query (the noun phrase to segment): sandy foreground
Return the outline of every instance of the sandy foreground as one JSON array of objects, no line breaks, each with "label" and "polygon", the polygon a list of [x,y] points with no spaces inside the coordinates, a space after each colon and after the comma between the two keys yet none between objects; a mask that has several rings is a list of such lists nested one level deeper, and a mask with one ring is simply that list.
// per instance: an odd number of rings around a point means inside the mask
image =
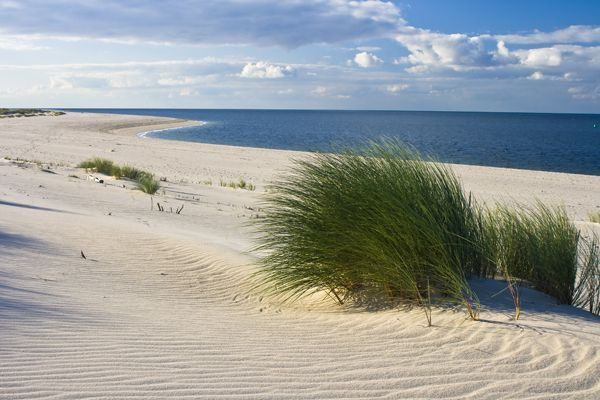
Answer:
[{"label": "sandy foreground", "polygon": [[[140,132],[191,123],[163,118],[99,114],[70,113],[59,117],[36,117],[0,120],[0,157],[12,158],[0,161],[0,399],[241,398],[265,399],[384,398],[435,398],[600,399],[600,318],[572,307],[556,305],[550,298],[530,290],[523,291],[523,314],[518,322],[512,320],[511,301],[505,292],[492,298],[504,285],[479,284],[483,309],[480,322],[466,321],[464,311],[434,310],[432,328],[428,328],[422,310],[366,311],[313,302],[284,305],[250,290],[249,276],[255,269],[256,257],[249,252],[253,238],[246,223],[256,216],[265,183],[277,176],[304,153],[178,142],[137,137]],[[600,177],[457,165],[452,167],[481,201],[531,201],[536,198],[552,204],[564,204],[572,218],[586,231],[598,228],[585,220],[589,212],[600,210]],[[105,184],[94,183],[75,164],[94,155],[145,169],[167,179],[151,207],[150,196],[130,188],[132,184],[107,178]],[[255,191],[219,187],[219,181],[238,181],[240,177],[258,186]],[[169,212],[184,204],[181,215]],[[156,201],[165,207],[166,212],[157,211]]]}]

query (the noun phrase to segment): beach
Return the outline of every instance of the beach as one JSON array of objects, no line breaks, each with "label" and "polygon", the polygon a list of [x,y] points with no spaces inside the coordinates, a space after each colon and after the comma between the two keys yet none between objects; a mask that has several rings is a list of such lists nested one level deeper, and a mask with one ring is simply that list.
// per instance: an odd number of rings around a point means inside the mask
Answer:
[{"label": "beach", "polygon": [[[433,309],[433,326],[428,328],[422,310],[365,310],[314,300],[283,304],[254,289],[250,278],[257,266],[251,221],[260,214],[261,197],[268,183],[287,170],[295,159],[306,157],[308,153],[183,142],[139,137],[143,132],[197,124],[168,118],[69,112],[61,116],[0,119],[0,201],[0,399],[54,398],[250,398],[271,399],[306,398],[446,398],[595,399],[600,398],[600,318],[563,304],[532,290],[524,289],[521,320],[512,320],[512,300],[501,282],[480,282],[481,321],[467,320],[461,310]],[[569,216],[585,234],[600,231],[600,225],[588,222],[588,214],[600,211],[600,176],[581,175],[463,165],[451,165],[464,184],[481,202],[511,201],[532,203],[536,200],[565,207]],[[149,171],[162,179],[162,187],[154,197],[133,189],[130,183],[93,173],[105,182],[97,183],[75,165],[92,157],[101,157]],[[255,190],[235,189],[226,186],[241,179],[256,186]]]}]

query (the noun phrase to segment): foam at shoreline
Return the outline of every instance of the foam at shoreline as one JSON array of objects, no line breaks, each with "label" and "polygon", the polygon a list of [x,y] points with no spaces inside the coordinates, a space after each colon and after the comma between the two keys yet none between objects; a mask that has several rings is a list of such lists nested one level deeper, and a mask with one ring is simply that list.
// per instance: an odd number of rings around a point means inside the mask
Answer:
[{"label": "foam at shoreline", "polygon": [[143,132],[137,134],[138,137],[143,138],[148,137],[146,136],[153,133],[162,132],[179,130],[181,129],[193,127],[197,127],[202,126],[207,124],[207,122],[205,121],[194,121],[198,123],[196,123],[188,125],[173,127],[159,129],[151,130]]}]

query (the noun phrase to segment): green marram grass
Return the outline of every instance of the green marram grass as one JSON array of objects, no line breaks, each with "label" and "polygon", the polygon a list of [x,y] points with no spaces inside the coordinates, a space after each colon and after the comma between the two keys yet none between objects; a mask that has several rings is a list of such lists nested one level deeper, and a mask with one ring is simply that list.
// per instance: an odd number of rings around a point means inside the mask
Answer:
[{"label": "green marram grass", "polygon": [[120,167],[110,160],[101,158],[94,158],[82,162],[77,166],[80,168],[91,169],[103,174],[113,176],[118,179],[127,178],[136,182],[136,188],[145,193],[152,194],[156,193],[160,187],[160,183],[153,174],[127,165]]},{"label": "green marram grass", "polygon": [[585,238],[569,218],[564,207],[551,207],[539,202],[534,206],[501,206],[486,215],[487,237],[483,242],[488,246],[485,252],[493,268],[509,280],[513,278],[526,283],[530,286],[555,298],[559,303],[572,305],[588,309],[595,314],[600,314],[600,242],[596,236]]},{"label": "green marram grass", "polygon": [[160,183],[154,176],[150,175],[142,175],[137,181],[137,189],[145,193],[149,194],[153,194],[157,192],[160,187]]},{"label": "green marram grass", "polygon": [[465,194],[458,179],[450,170],[438,163],[423,160],[414,150],[391,143],[371,144],[363,153],[348,151],[341,154],[315,154],[305,160],[297,161],[288,177],[270,185],[263,218],[257,220],[261,243],[258,248],[269,252],[262,260],[263,267],[257,276],[265,287],[288,300],[324,291],[341,303],[360,298],[386,298],[392,301],[423,303],[423,299],[432,298],[439,302],[452,302],[464,304],[473,318],[477,318],[478,299],[468,285],[467,277],[479,268],[481,263],[478,208],[471,197]]},{"label": "green marram grass", "polygon": [[364,151],[347,151],[337,154],[314,154],[296,162],[287,176],[271,184],[265,196],[263,217],[255,221],[260,243],[257,248],[263,255],[260,270],[256,273],[257,286],[289,301],[317,293],[325,293],[340,303],[386,299],[392,304],[406,302],[422,305],[427,311],[432,303],[441,304],[458,303],[465,306],[471,318],[477,319],[479,305],[477,297],[469,285],[468,278],[473,275],[486,278],[506,278],[519,316],[520,303],[514,281],[530,285],[564,303],[588,308],[597,314],[600,308],[598,301],[599,246],[597,237],[586,241],[568,218],[564,209],[548,207],[540,203],[533,207],[517,206],[513,208],[502,206],[492,210],[477,204],[448,167],[428,158],[424,158],[411,148],[395,142],[370,143]]},{"label": "green marram grass", "polygon": [[538,202],[535,207],[517,206],[513,207],[501,206],[488,216],[490,225],[497,234],[487,242],[496,247],[489,254],[499,271],[504,271],[510,276],[529,283],[537,289],[554,297],[562,304],[572,304],[578,265],[578,249],[580,241],[580,234],[568,217],[564,208],[560,207],[552,208]]},{"label": "green marram grass", "polygon": [[145,176],[151,175],[149,173],[134,167],[127,165],[125,165],[120,168],[122,177],[123,177],[136,181],[140,179]]},{"label": "green marram grass", "polygon": [[81,162],[78,166],[79,168],[83,168],[91,170],[95,170],[96,172],[111,176],[118,178],[122,177],[121,176],[121,170],[119,166],[115,165],[113,161],[107,159],[99,158],[94,158]]}]

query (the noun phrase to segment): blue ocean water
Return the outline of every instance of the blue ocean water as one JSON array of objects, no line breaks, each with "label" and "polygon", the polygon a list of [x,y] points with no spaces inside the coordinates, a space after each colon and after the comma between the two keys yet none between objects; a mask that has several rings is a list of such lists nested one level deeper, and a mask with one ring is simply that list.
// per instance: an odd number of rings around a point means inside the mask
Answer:
[{"label": "blue ocean water", "polygon": [[600,114],[554,114],[400,111],[264,110],[163,109],[70,109],[76,111],[162,116],[205,121],[202,126],[154,132],[147,135],[163,139],[279,149],[315,151],[329,151],[360,144],[366,140],[384,137],[397,138],[443,161],[457,163],[600,175]]}]

